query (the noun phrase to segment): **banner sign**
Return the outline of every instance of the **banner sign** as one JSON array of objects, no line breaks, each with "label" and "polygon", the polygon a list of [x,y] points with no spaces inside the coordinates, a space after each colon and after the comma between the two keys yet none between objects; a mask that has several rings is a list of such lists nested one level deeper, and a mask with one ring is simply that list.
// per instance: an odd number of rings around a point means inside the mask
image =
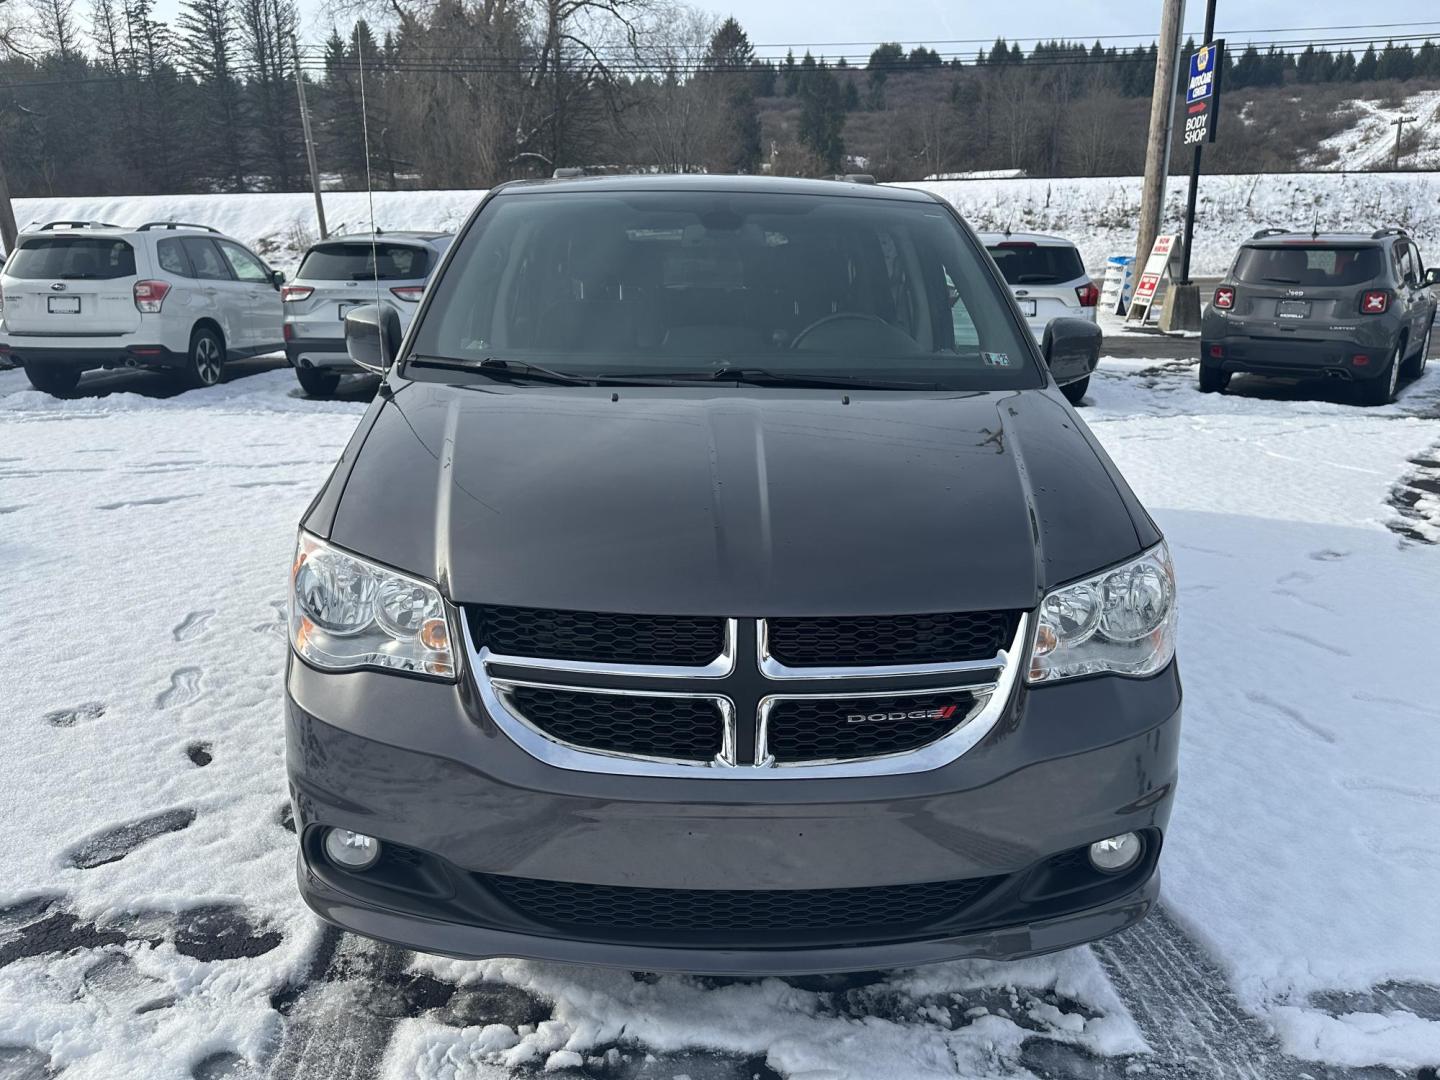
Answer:
[{"label": "banner sign", "polygon": [[1187,146],[1214,141],[1220,94],[1220,74],[1223,69],[1223,40],[1218,40],[1197,49],[1190,57],[1185,102],[1185,116],[1183,143]]}]

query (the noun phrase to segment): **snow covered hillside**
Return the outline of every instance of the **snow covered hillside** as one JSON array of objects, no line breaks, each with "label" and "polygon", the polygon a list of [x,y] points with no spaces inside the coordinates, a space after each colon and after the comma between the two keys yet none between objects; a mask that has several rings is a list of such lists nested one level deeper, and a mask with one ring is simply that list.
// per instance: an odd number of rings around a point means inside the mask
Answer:
[{"label": "snow covered hillside", "polygon": [[[1104,360],[1083,415],[1169,536],[1181,584],[1180,656],[1186,687],[1181,783],[1163,862],[1163,910],[1134,931],[1095,946],[1016,964],[968,962],[846,978],[745,980],[658,976],[518,961],[464,963],[417,956],[322,929],[296,897],[281,722],[285,586],[296,521],[353,430],[363,404],[304,400],[283,368],[160,401],[128,392],[58,401],[30,390],[20,371],[0,372],[0,624],[10,628],[0,780],[0,1076],[73,1080],[450,1080],[554,1075],[571,1080],[930,1080],[963,1078],[1366,1080],[1440,1065],[1440,936],[1435,917],[1440,867],[1440,712],[1434,692],[1433,599],[1440,587],[1440,509],[1428,495],[1440,474],[1440,368],[1405,388],[1397,405],[1365,410],[1239,377],[1230,396],[1199,395],[1190,363]],[[387,199],[386,213],[463,211],[461,196]],[[219,225],[283,229],[282,197]]]},{"label": "snow covered hillside", "polygon": [[1327,153],[1312,156],[1311,162],[1332,168],[1355,171],[1390,165],[1394,151],[1396,130],[1391,121],[1400,116],[1413,118],[1414,123],[1405,125],[1407,143],[1412,133],[1418,133],[1418,145],[1404,154],[1401,164],[1414,169],[1435,169],[1440,166],[1440,90],[1430,90],[1408,96],[1400,107],[1391,107],[1379,100],[1358,99],[1352,103],[1357,115],[1355,123],[1345,131],[1321,142],[1321,150]]},{"label": "snow covered hillside", "polygon": [[[1262,226],[1284,226],[1371,230],[1384,224],[1410,227],[1427,258],[1440,262],[1440,173],[1304,173],[1261,176],[1206,176],[1201,181],[1193,266],[1197,275],[1219,275],[1227,267],[1238,244]],[[977,229],[1054,232],[1076,240],[1091,272],[1099,273],[1110,255],[1133,254],[1141,179],[1132,178],[1006,179],[926,182],[907,185],[933,191],[950,200]],[[305,246],[317,237],[312,196],[300,193],[267,194],[154,196],[16,200],[16,215],[21,224],[61,219],[101,220],[130,225],[154,219],[207,223],[251,245],[277,267],[292,272]],[[384,228],[456,228],[484,192],[478,191],[376,192],[376,221]],[[368,229],[369,213],[365,193],[325,193],[328,223],[334,232]],[[1166,228],[1178,229],[1184,216],[1185,179],[1173,177],[1167,190]]]}]

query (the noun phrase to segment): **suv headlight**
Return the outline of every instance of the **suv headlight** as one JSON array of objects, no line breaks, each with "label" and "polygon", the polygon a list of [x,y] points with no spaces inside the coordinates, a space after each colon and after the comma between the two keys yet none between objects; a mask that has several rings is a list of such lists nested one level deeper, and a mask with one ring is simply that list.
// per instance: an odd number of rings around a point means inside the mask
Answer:
[{"label": "suv headlight", "polygon": [[1040,606],[1033,637],[1028,681],[1033,684],[1101,673],[1143,677],[1161,671],[1174,655],[1177,614],[1175,579],[1167,546],[1162,542],[1132,561],[1046,594]]},{"label": "suv headlight", "polygon": [[444,603],[435,585],[346,553],[301,531],[291,574],[289,625],[291,642],[296,653],[315,667],[335,671],[376,668],[454,679],[456,670],[451,633]]}]

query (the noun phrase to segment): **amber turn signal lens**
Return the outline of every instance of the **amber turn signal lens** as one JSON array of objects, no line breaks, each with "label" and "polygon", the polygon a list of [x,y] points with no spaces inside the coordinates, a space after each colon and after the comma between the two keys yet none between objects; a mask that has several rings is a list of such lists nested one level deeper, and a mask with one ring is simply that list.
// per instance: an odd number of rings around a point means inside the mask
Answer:
[{"label": "amber turn signal lens", "polygon": [[436,651],[444,651],[449,649],[448,630],[444,619],[432,618],[423,623],[419,633],[420,642],[428,649]]}]

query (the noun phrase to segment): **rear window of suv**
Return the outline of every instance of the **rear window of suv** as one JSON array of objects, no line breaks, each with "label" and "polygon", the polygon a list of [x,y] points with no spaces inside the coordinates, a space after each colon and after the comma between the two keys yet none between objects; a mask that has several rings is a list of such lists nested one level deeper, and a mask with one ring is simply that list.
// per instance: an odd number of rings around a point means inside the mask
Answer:
[{"label": "rear window of suv", "polygon": [[1234,273],[1237,280],[1246,284],[1312,286],[1358,286],[1375,280],[1383,275],[1383,252],[1378,246],[1308,245],[1298,245],[1242,248],[1237,260]]},{"label": "rear window of suv", "polygon": [[333,281],[372,280],[403,280],[425,278],[430,266],[430,251],[425,247],[383,243],[372,246],[368,241],[319,245],[311,249],[304,259],[298,272],[298,277],[305,280]]},{"label": "rear window of suv", "polygon": [[1071,246],[1041,245],[1030,242],[1015,241],[1002,243],[987,248],[1007,283],[1013,285],[1060,285],[1085,277],[1085,271],[1077,249]]},{"label": "rear window of suv", "polygon": [[22,279],[50,279],[71,280],[124,278],[136,276],[135,254],[130,244],[122,240],[99,237],[56,236],[24,239],[4,268],[10,277]]}]

